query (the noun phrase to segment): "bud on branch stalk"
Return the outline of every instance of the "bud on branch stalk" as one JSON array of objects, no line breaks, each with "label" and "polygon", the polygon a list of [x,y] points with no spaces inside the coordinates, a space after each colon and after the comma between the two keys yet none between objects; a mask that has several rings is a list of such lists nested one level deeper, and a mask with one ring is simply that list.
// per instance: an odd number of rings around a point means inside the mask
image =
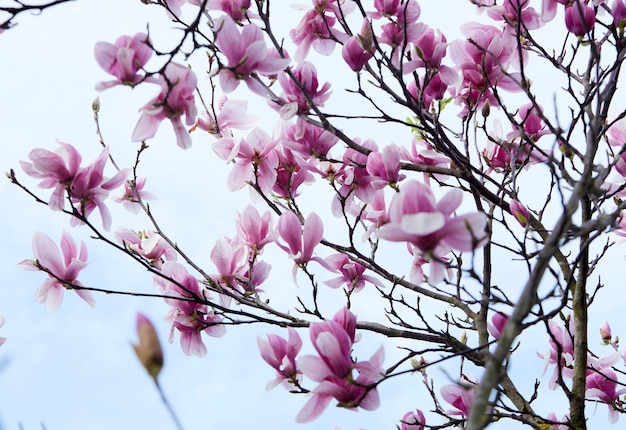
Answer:
[{"label": "bud on branch stalk", "polygon": [[153,325],[145,315],[137,313],[137,331],[139,343],[132,345],[135,352],[139,360],[150,376],[157,382],[157,378],[163,366],[163,352],[157,334]]}]

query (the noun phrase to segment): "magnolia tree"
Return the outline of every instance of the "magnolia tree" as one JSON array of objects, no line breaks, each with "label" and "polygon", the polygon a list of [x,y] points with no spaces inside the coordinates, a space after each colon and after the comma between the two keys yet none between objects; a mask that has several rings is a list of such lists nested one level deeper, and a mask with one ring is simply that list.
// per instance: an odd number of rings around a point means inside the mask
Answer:
[{"label": "magnolia tree", "polygon": [[[80,148],[68,143],[32,150],[8,178],[39,203],[67,215],[70,228],[60,233],[60,241],[35,232],[32,257],[18,263],[25,269],[44,273],[35,297],[54,312],[69,289],[93,306],[95,292],[133,294],[134,289],[113,291],[79,281],[88,262],[87,245],[73,240],[74,231],[88,231],[92,244],[125,255],[151,274],[155,297],[170,305],[166,318],[186,355],[204,356],[207,337],[237,336],[238,325],[258,324],[272,329],[257,340],[258,360],[273,387],[304,395],[296,422],[313,422],[332,404],[348,409],[374,411],[385,401],[378,388],[401,377],[408,385],[422,379],[424,395],[392,425],[404,430],[456,427],[475,430],[490,426],[526,426],[537,429],[585,429],[594,422],[590,409],[602,403],[612,424],[624,413],[626,358],[607,321],[599,327],[589,323],[595,299],[604,295],[618,297],[622,282],[600,278],[602,261],[621,250],[613,246],[625,235],[626,115],[618,89],[625,48],[626,1],[472,0],[482,15],[461,27],[462,38],[453,40],[424,18],[418,0],[314,0],[297,11],[299,21],[287,29],[282,2],[242,0],[145,0],[146,7],[159,8],[174,22],[174,47],[160,47],[151,31],[138,32],[95,44],[95,60],[110,77],[94,85],[104,100],[112,87],[152,88],[157,96],[145,101],[128,136],[137,144],[133,159],[120,159],[101,133],[99,98],[92,105],[103,152],[94,162],[84,162]],[[160,214],[148,204],[158,193],[142,173],[144,154],[162,151],[161,145],[150,145],[161,127],[171,127],[180,150],[209,142],[216,156],[229,166],[229,176],[211,181],[250,198],[250,205],[242,206],[230,234],[208,245],[209,263],[186,252],[185,241],[160,228]],[[135,347],[139,357],[156,381],[162,357],[150,349],[155,336],[145,317],[139,316],[139,332],[149,339]],[[537,374],[516,374],[510,367],[529,341],[537,351]],[[16,1],[14,7],[3,7],[5,32],[18,23],[21,12],[45,9],[63,1],[30,6]],[[112,209],[117,204],[139,215],[134,228],[116,226]],[[371,339],[392,339],[370,349]],[[306,343],[312,354],[300,352]],[[194,209],[170,207],[171,212]]]}]

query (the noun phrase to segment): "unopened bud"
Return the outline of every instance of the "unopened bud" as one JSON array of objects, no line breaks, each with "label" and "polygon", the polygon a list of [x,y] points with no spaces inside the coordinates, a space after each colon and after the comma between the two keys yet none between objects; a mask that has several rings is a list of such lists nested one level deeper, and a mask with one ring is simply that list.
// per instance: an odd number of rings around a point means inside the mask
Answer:
[{"label": "unopened bud", "polygon": [[604,321],[601,326],[599,331],[601,335],[603,344],[607,345],[611,344],[612,337],[611,328],[607,321]]},{"label": "unopened bud", "polygon": [[490,112],[490,104],[488,98],[483,105],[481,112],[483,117],[486,118],[489,116]]},{"label": "unopened bud", "polygon": [[511,200],[510,205],[510,212],[523,227],[527,226],[529,222],[529,213],[527,208],[517,200]]},{"label": "unopened bud", "polygon": [[92,109],[94,113],[98,113],[100,109],[100,101],[99,97],[97,97],[93,100],[92,105]]},{"label": "unopened bud", "polygon": [[421,365],[419,361],[414,357],[413,357],[411,358],[410,359],[410,363],[413,369],[417,370],[420,369]]},{"label": "unopened bud", "polygon": [[159,374],[163,366],[163,353],[158,336],[154,327],[148,318],[139,312],[137,315],[137,331],[139,342],[137,345],[132,345],[139,360],[150,376],[156,381]]}]

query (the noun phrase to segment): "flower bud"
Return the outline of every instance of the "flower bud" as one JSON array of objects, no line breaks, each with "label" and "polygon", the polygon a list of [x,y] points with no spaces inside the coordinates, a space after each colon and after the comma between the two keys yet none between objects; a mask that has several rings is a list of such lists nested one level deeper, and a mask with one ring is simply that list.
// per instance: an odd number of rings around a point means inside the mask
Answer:
[{"label": "flower bud", "polygon": [[612,337],[611,328],[608,322],[605,320],[602,324],[599,331],[601,335],[603,344],[607,345],[611,344]]},{"label": "flower bud", "polygon": [[132,345],[139,360],[150,376],[156,381],[163,365],[163,354],[159,339],[154,327],[148,318],[139,312],[137,315],[137,331],[139,344]]},{"label": "flower bud", "polygon": [[511,200],[510,205],[510,212],[523,227],[527,227],[529,220],[529,213],[526,207],[516,200]]}]

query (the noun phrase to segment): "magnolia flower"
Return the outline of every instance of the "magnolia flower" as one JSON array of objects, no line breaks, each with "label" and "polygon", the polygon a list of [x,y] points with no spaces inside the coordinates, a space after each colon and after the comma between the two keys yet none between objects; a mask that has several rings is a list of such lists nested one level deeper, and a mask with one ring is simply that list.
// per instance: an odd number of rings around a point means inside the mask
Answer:
[{"label": "magnolia flower", "polygon": [[593,398],[594,397],[608,406],[609,422],[613,424],[618,421],[619,415],[614,406],[615,405],[619,405],[621,410],[622,401],[620,400],[620,396],[626,393],[626,388],[621,388],[620,390],[616,390],[617,386],[617,375],[613,370],[605,369],[599,372],[597,371],[593,371],[586,377],[586,395]]},{"label": "magnolia flower", "polygon": [[279,57],[275,49],[268,50],[262,30],[254,24],[249,24],[240,29],[230,16],[226,15],[216,20],[214,27],[217,33],[215,44],[228,61],[228,64],[219,70],[219,79],[223,91],[227,93],[233,91],[242,79],[247,84],[250,90],[260,95],[265,95],[265,88],[251,74],[256,73],[266,76],[273,75],[284,69],[290,63],[289,59]]},{"label": "magnolia flower", "polygon": [[331,288],[337,288],[345,284],[348,291],[353,292],[357,292],[364,288],[366,282],[369,282],[379,287],[383,287],[382,282],[375,277],[363,274],[366,269],[363,265],[350,260],[345,254],[336,254],[324,259],[329,269],[337,271],[341,273],[341,276],[325,281],[323,282]]},{"label": "magnolia flower", "polygon": [[17,264],[26,270],[37,271],[45,271],[49,276],[38,288],[35,297],[38,302],[45,303],[48,312],[52,312],[59,308],[62,301],[65,289],[72,289],[91,306],[95,306],[95,301],[90,291],[73,287],[81,287],[82,285],[77,279],[79,272],[87,266],[87,247],[81,242],[80,253],[71,235],[64,229],[61,238],[61,251],[48,235],[38,232],[34,234],[32,243],[35,260],[24,260]]},{"label": "magnolia flower", "polygon": [[484,230],[486,222],[486,214],[478,212],[462,215],[454,215],[462,200],[462,191],[458,189],[451,190],[437,203],[431,189],[426,185],[417,181],[409,181],[402,186],[399,192],[393,196],[389,209],[389,221],[378,230],[378,237],[390,241],[410,243],[422,252],[422,256],[431,263],[431,283],[437,283],[442,280],[445,267],[444,255],[451,250],[465,252],[484,246]]},{"label": "magnolia flower", "polygon": [[[161,270],[162,276],[156,274],[153,278],[154,282],[159,286],[164,296],[169,296],[164,300],[172,307],[166,318],[173,323],[170,334],[169,343],[173,341],[174,329],[179,330],[181,348],[186,355],[195,355],[199,357],[205,356],[207,351],[200,334],[203,332],[212,337],[222,337],[226,332],[225,326],[221,324],[222,318],[206,305],[187,300],[192,297],[202,297],[209,301],[209,293],[200,286],[197,279],[188,273],[184,266],[176,262],[168,261],[163,264]],[[184,300],[174,298],[178,297]]]},{"label": "magnolia flower", "polygon": [[499,338],[507,322],[510,317],[511,316],[507,314],[502,312],[497,312],[492,315],[491,320],[487,327],[490,334],[495,338]]},{"label": "magnolia flower", "polygon": [[[72,201],[77,205],[80,213],[86,218],[97,208],[100,214],[102,221],[105,230],[110,230],[112,220],[110,212],[105,203],[110,191],[116,189],[124,183],[129,172],[129,169],[123,169],[119,171],[111,178],[106,178],[103,173],[106,164],[109,158],[109,148],[105,147],[94,163],[80,169],[74,178],[69,188]],[[73,226],[81,224],[81,221],[74,216],[69,223]]]},{"label": "magnolia flower", "polygon": [[277,245],[282,249],[289,254],[296,264],[300,265],[305,264],[311,260],[315,260],[321,263],[321,260],[313,257],[313,252],[315,248],[320,242],[323,236],[323,224],[321,218],[314,212],[309,215],[302,226],[300,220],[297,215],[290,211],[287,211],[280,216],[277,229],[279,236],[286,242],[286,246],[277,241]]},{"label": "magnolia flower", "polygon": [[144,231],[136,232],[123,228],[118,228],[114,234],[115,238],[125,246],[130,251],[146,259],[152,265],[157,268],[161,267],[165,261],[172,260],[176,260],[177,254],[174,248],[159,234],[152,231]]},{"label": "magnolia flower", "polygon": [[28,156],[31,162],[20,161],[21,168],[30,176],[41,180],[38,187],[45,188],[54,188],[52,195],[50,197],[48,204],[51,210],[60,211],[65,207],[65,192],[67,188],[72,182],[79,170],[82,159],[80,154],[75,147],[67,143],[59,142],[60,146],[54,153],[45,149],[35,149],[31,151]]},{"label": "magnolia flower", "polygon": [[267,335],[267,341],[258,337],[257,342],[263,360],[275,369],[277,377],[266,385],[266,389],[269,390],[280,384],[293,379],[299,379],[300,373],[296,365],[296,355],[300,352],[302,345],[302,340],[294,328],[288,327],[288,340],[276,335],[270,334]]},{"label": "magnolia flower", "polygon": [[248,205],[242,213],[238,213],[236,219],[236,226],[239,236],[246,246],[250,247],[256,252],[260,252],[266,244],[272,242],[271,234],[271,213],[267,211],[260,215],[254,206]]},{"label": "magnolia flower", "polygon": [[425,416],[421,410],[417,409],[416,411],[409,411],[402,417],[401,422],[401,430],[424,430],[426,422]]},{"label": "magnolia flower", "polygon": [[191,127],[195,122],[197,111],[194,101],[194,93],[197,83],[197,78],[193,71],[187,67],[176,63],[168,63],[163,75],[156,81],[161,87],[161,93],[141,109],[141,115],[132,135],[132,140],[138,142],[153,137],[156,133],[161,122],[167,118],[172,122],[178,145],[185,150],[192,144],[190,135],[183,124],[181,117],[185,115],[186,125]]},{"label": "magnolia flower", "polygon": [[114,202],[121,203],[124,208],[130,212],[135,214],[139,213],[142,209],[138,201],[148,201],[156,199],[156,195],[154,193],[142,190],[145,186],[146,181],[146,177],[138,177],[133,181],[126,181],[123,191],[121,195],[113,198]]},{"label": "magnolia flower", "polygon": [[138,33],[133,36],[122,36],[118,38],[114,44],[106,42],[98,42],[95,46],[95,57],[98,64],[108,73],[117,78],[113,81],[101,82],[96,86],[96,90],[103,90],[118,85],[126,85],[133,86],[145,79],[145,75],[139,75],[138,73],[148,61],[153,51],[148,42],[148,36],[143,33]]},{"label": "magnolia flower", "polygon": [[468,416],[475,394],[475,386],[472,384],[462,383],[464,384],[451,384],[443,386],[440,391],[442,398],[448,403],[454,407],[454,409],[446,411],[446,414],[460,416],[464,418]]},{"label": "magnolia flower", "polygon": [[565,23],[568,30],[577,36],[581,37],[583,36],[593,29],[595,22],[595,13],[593,8],[587,5],[582,0],[577,0],[574,4],[565,8]]},{"label": "magnolia flower", "polygon": [[[320,87],[315,66],[311,63],[305,61],[292,70],[293,79],[285,73],[280,73],[278,76],[279,83],[284,92],[279,97],[285,104],[280,107],[281,118],[287,120],[298,114],[304,114],[310,111],[312,104],[317,107],[323,107],[325,102],[329,99],[331,93],[330,89],[331,85],[327,82]],[[277,106],[272,102],[273,107]]]},{"label": "magnolia flower", "polygon": [[[313,421],[321,415],[333,398],[337,400],[342,407],[351,408],[359,407],[368,410],[375,410],[379,405],[379,398],[374,383],[381,378],[384,355],[384,351],[382,347],[377,350],[368,361],[357,362],[352,359],[352,347],[356,338],[356,316],[345,307],[336,313],[332,320],[312,324],[309,329],[312,343],[318,355],[308,355],[301,357],[298,361],[298,366],[307,377],[320,384],[312,390],[312,395],[295,419],[301,423]],[[359,375],[355,377],[353,371],[357,371]]]}]

